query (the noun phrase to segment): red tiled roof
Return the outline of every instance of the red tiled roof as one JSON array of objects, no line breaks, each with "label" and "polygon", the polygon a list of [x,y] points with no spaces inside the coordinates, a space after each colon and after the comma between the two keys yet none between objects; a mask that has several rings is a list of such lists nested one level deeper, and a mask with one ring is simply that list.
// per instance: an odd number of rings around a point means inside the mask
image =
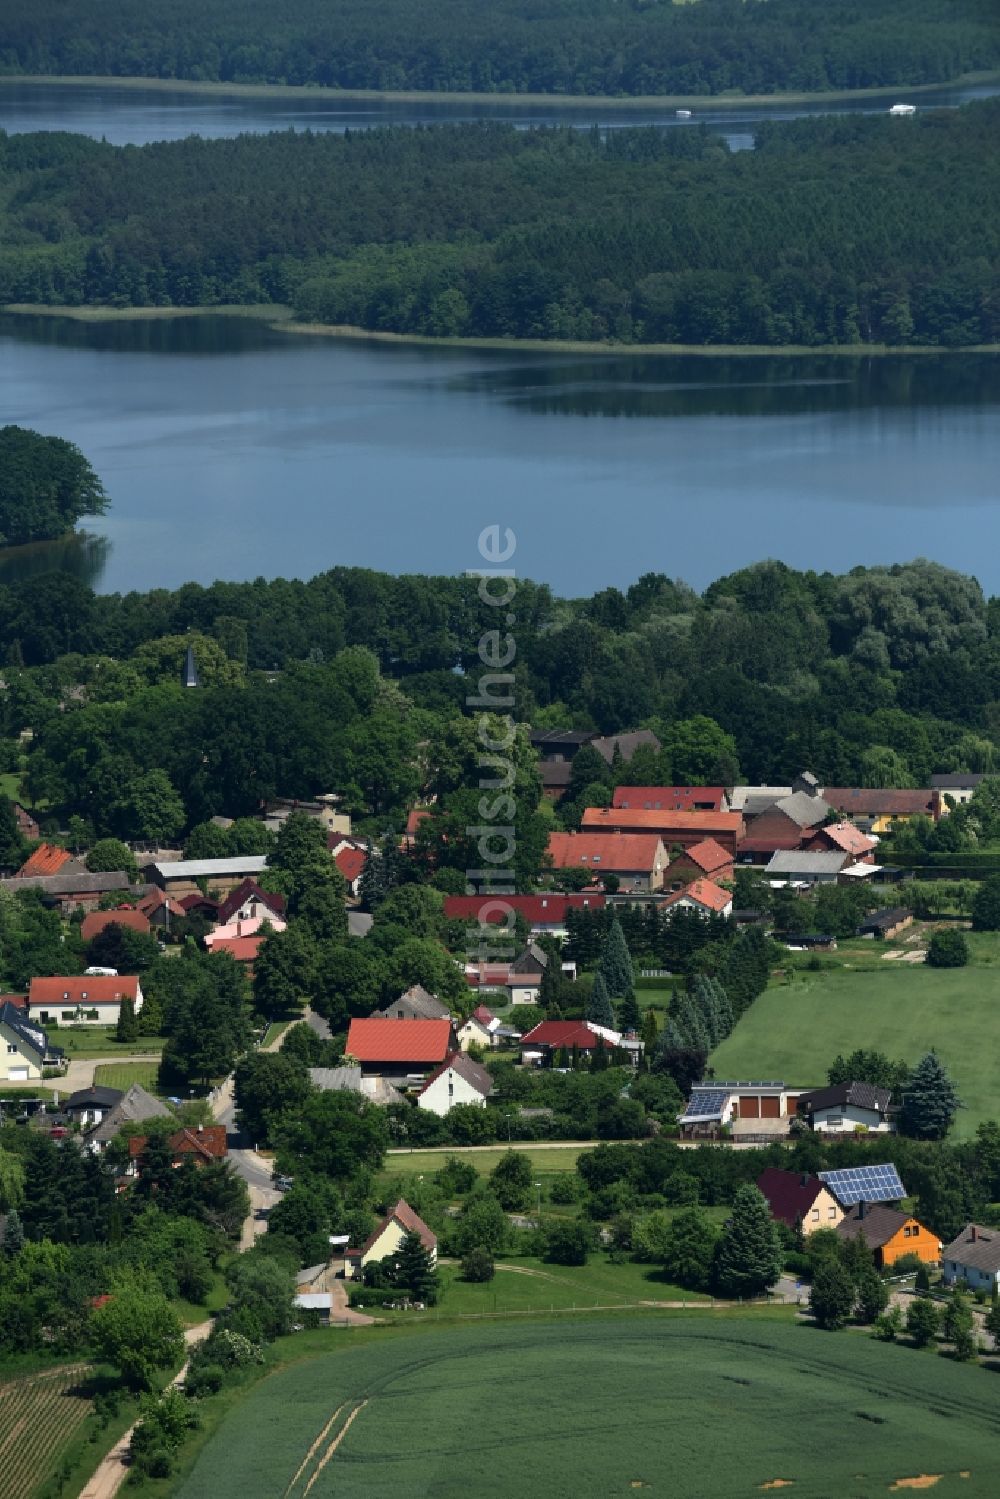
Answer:
[{"label": "red tiled roof", "polygon": [[440,1063],[448,1053],[452,1026],[450,1020],[403,1020],[366,1018],[351,1021],[344,1053],[363,1063]]},{"label": "red tiled roof", "polygon": [[486,1005],[479,1005],[473,1013],[473,1017],[483,1025],[487,1025],[493,1021],[495,1017]]},{"label": "red tiled roof", "polygon": [[90,912],[81,923],[80,932],[81,939],[85,942],[89,942],[107,927],[113,925],[119,925],[143,934],[150,933],[150,923],[145,913],[129,906],[103,911]]},{"label": "red tiled roof", "polygon": [[828,840],[843,851],[856,856],[869,852],[877,846],[874,840],[870,839],[852,824],[847,822],[841,822],[822,827],[817,832],[817,838]]},{"label": "red tiled roof", "polygon": [[230,955],[236,962],[252,962],[257,958],[261,944],[264,940],[263,934],[245,937],[222,938],[212,944],[212,954],[224,953]]},{"label": "red tiled roof", "polygon": [[596,873],[607,872],[653,871],[662,841],[656,833],[623,834],[617,835],[605,832],[596,834],[578,833],[551,833],[548,842],[548,852],[556,868],[591,867]]},{"label": "red tiled roof", "polygon": [[740,853],[766,853],[795,851],[802,847],[802,832],[797,828],[792,828],[786,833],[777,833],[771,836],[747,837],[740,840],[738,847]]},{"label": "red tiled roof", "polygon": [[432,814],[429,808],[414,808],[408,815],[405,829],[405,833],[407,837],[411,838],[415,836],[421,823]]},{"label": "red tiled roof", "polygon": [[345,846],[338,851],[334,858],[334,862],[347,883],[351,884],[359,877],[365,866],[367,856],[363,851],[351,846]]},{"label": "red tiled roof", "polygon": [[59,872],[72,858],[68,850],[48,843],[40,843],[17,872],[17,878],[26,877],[50,876]]},{"label": "red tiled roof", "polygon": [[[194,1128],[184,1128],[169,1137],[167,1143],[172,1155],[196,1155],[208,1161],[225,1159],[227,1152],[227,1133],[225,1125],[211,1125]],[[146,1137],[134,1136],[129,1141],[129,1155],[132,1160],[144,1154],[147,1143]]]},{"label": "red tiled roof", "polygon": [[183,897],[180,901],[173,897],[169,897],[161,892],[153,892],[141,898],[136,904],[136,909],[150,916],[161,909],[166,908],[170,914],[182,917],[191,909],[201,904],[207,904],[215,911],[215,903],[200,894]]},{"label": "red tiled roof", "polygon": [[686,898],[697,903],[714,912],[721,912],[732,900],[732,894],[707,879],[698,879],[679,891],[675,892],[659,903],[662,908],[668,908]]},{"label": "red tiled roof", "polygon": [[612,1044],[592,1030],[583,1021],[543,1021],[521,1037],[520,1046],[540,1045],[555,1049],[563,1048],[572,1049],[575,1045],[578,1050],[590,1050],[600,1043],[610,1049]]},{"label": "red tiled roof", "polygon": [[793,1227],[804,1219],[824,1185],[817,1177],[774,1167],[764,1169],[757,1181],[757,1187],[767,1200],[773,1218]]},{"label": "red tiled roof", "polygon": [[563,923],[569,909],[602,909],[605,904],[605,894],[565,894],[553,892],[529,895],[512,895],[500,897],[487,895],[465,896],[445,896],[444,912],[445,918],[473,921],[483,924],[506,922],[506,907],[522,916],[532,925]]},{"label": "red tiled roof", "polygon": [[709,838],[694,844],[687,848],[680,857],[690,860],[703,869],[706,874],[732,865],[733,857],[716,840]]},{"label": "red tiled roof", "polygon": [[743,824],[742,814],[733,812],[686,811],[602,808],[586,808],[581,819],[581,829],[592,833],[602,828],[611,830],[663,832],[674,829],[680,832],[702,831],[706,836],[716,833],[739,834]]},{"label": "red tiled roof", "polygon": [[613,809],[642,809],[684,811],[694,811],[699,809],[699,804],[712,803],[711,810],[721,812],[726,789],[722,787],[694,786],[619,786],[614,791],[612,805]]},{"label": "red tiled roof", "polygon": [[61,1004],[81,1005],[89,1007],[105,1004],[119,1003],[124,998],[136,999],[139,985],[138,976],[56,976],[32,978],[29,990],[29,1002],[31,1006],[46,1004],[57,1006]]}]

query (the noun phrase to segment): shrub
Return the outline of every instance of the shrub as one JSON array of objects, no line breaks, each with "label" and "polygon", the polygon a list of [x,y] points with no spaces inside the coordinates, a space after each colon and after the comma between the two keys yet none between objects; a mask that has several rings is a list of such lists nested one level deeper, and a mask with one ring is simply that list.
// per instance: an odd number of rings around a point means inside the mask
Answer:
[{"label": "shrub", "polygon": [[926,956],[926,964],[940,968],[947,968],[965,966],[968,962],[968,945],[964,934],[959,929],[947,929],[934,933],[930,940]]},{"label": "shrub", "polygon": [[495,1274],[495,1264],[492,1255],[488,1249],[483,1246],[476,1246],[465,1255],[461,1262],[461,1272],[463,1280],[474,1283],[484,1283],[492,1280]]},{"label": "shrub", "polygon": [[544,1258],[548,1262],[570,1266],[582,1266],[586,1264],[589,1252],[593,1245],[593,1231],[581,1220],[555,1220],[544,1226]]},{"label": "shrub", "polygon": [[578,1177],[569,1173],[565,1173],[553,1178],[549,1188],[549,1197],[551,1202],[558,1205],[568,1205],[577,1201],[580,1193],[580,1182]]},{"label": "shrub", "polygon": [[225,1372],[221,1365],[206,1363],[191,1369],[185,1378],[184,1389],[186,1394],[197,1399],[218,1392],[224,1382]]}]

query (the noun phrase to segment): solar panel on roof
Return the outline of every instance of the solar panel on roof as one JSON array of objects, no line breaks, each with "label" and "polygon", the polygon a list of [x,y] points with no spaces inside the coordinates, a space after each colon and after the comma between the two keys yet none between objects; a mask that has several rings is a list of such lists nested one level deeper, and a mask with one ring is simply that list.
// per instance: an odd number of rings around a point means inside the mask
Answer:
[{"label": "solar panel on roof", "polygon": [[713,1118],[720,1117],[729,1094],[727,1089],[694,1089],[690,1097],[686,1111],[686,1117]]},{"label": "solar panel on roof", "polygon": [[873,1203],[897,1202],[905,1196],[905,1190],[895,1166],[891,1164],[880,1164],[854,1167],[818,1172],[819,1177],[830,1189],[844,1207],[851,1207],[862,1201]]}]

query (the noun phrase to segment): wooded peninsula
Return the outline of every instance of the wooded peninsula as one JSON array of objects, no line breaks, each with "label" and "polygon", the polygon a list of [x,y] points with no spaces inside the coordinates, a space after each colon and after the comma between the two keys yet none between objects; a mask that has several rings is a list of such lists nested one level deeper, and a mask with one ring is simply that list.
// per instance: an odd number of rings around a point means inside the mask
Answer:
[{"label": "wooded peninsula", "polygon": [[1000,102],[986,102],[906,119],[850,115],[760,126],[755,151],[733,153],[710,131],[519,129],[496,123],[324,134],[294,133],[119,147],[64,133],[0,137],[0,303],[131,307],[286,303],[301,321],[407,334],[709,345],[976,345],[1000,338]]},{"label": "wooded peninsula", "polygon": [[485,6],[474,0],[381,0],[290,0],[279,9],[266,0],[163,0],[152,8],[138,0],[106,0],[86,6],[68,6],[61,0],[3,0],[0,4],[0,73],[97,75],[257,84],[288,84],[351,90],[624,95],[807,92],[943,82],[1000,63],[1000,38],[990,0],[799,0],[710,0],[685,5],[663,0],[497,0]]}]

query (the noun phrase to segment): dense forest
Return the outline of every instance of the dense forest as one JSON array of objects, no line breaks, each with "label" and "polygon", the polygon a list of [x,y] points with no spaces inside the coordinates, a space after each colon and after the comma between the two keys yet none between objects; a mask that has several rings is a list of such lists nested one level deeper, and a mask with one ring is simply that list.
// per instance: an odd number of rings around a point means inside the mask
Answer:
[{"label": "dense forest", "polygon": [[11,545],[58,538],[71,531],[84,516],[101,514],[106,510],[108,501],[102,485],[79,449],[73,444],[63,439],[9,425],[0,429],[0,545]]},{"label": "dense forest", "polygon": [[62,133],[0,138],[0,302],[141,305],[283,302],[303,319],[412,333],[704,344],[977,343],[1000,338],[1000,101],[908,118],[832,117],[761,127],[756,151],[733,154],[709,131],[517,129],[496,124],[319,135],[288,133],[121,148]]},{"label": "dense forest", "polygon": [[10,74],[113,75],[356,89],[614,95],[764,93],[930,83],[998,65],[1000,41],[990,0],[747,0],[701,0],[689,5],[660,0],[461,0],[289,0],[278,8],[264,0],[161,0],[154,7],[139,0],[92,0],[86,5],[67,5],[64,0],[3,0],[0,4],[0,69]]},{"label": "dense forest", "polygon": [[[475,779],[475,718],[465,701],[480,672],[478,641],[496,624],[468,578],[388,576],[358,569],[336,569],[310,580],[188,585],[174,592],[97,596],[63,575],[0,589],[0,635],[8,650],[0,702],[0,745],[14,769],[21,729],[34,729],[26,773],[35,799],[95,818],[98,832],[142,838],[143,819],[169,810],[173,833],[220,813],[237,818],[254,812],[261,798],[337,789],[365,828],[400,827],[416,797],[437,795],[444,809]],[[526,580],[518,583],[515,677],[516,717],[537,727],[579,726],[607,732],[649,725],[665,748],[653,764],[640,752],[628,771],[648,783],[785,782],[807,765],[827,785],[922,786],[936,770],[1000,770],[1000,600],[986,601],[976,581],[929,562],[832,575],[763,562],[719,580],[701,595],[659,573],[648,573],[624,593],[612,588],[585,600],[562,600]],[[567,815],[596,775],[582,752],[565,803]],[[194,644],[203,688],[185,692],[179,684],[187,644]],[[532,822],[519,841],[529,862],[545,832]],[[532,780],[532,755],[522,746],[519,775]],[[446,852],[465,856],[457,829]],[[534,819],[534,795],[524,796],[525,818]]]}]

